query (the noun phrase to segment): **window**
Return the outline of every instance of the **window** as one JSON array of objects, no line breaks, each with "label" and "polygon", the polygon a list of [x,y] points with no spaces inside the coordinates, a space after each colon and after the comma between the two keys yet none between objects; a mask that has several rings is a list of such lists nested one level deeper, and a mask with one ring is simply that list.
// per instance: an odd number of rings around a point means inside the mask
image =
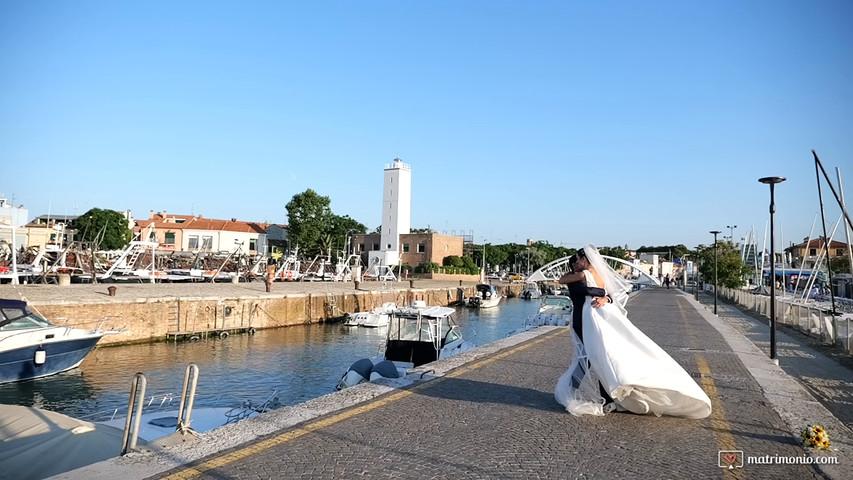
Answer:
[{"label": "window", "polygon": [[389,250],[393,247],[392,246],[391,244],[387,244],[386,247],[387,250]]},{"label": "window", "polygon": [[373,249],[374,251],[378,251],[379,249],[379,245],[378,243],[374,243],[373,245]]},{"label": "window", "polygon": [[256,250],[257,250],[257,239],[250,239],[249,244],[249,250],[253,251]]},{"label": "window", "polygon": [[167,232],[165,235],[165,244],[168,245],[174,245],[175,243],[175,233],[173,232]]},{"label": "window", "polygon": [[813,248],[811,249],[809,249],[809,256],[816,256],[817,254],[817,249]]},{"label": "window", "polygon": [[843,249],[836,249],[835,254],[835,256],[843,256],[845,255]]},{"label": "window", "polygon": [[403,243],[402,246],[402,250],[404,253],[408,253],[410,249],[409,244],[407,243]]},{"label": "window", "polygon": [[151,232],[150,233],[148,239],[150,241],[155,242],[157,241],[155,232],[153,231]]},{"label": "window", "polygon": [[425,244],[423,243],[419,243],[417,246],[417,252],[420,253],[425,253]]},{"label": "window", "polygon": [[360,249],[359,251],[364,251],[365,249],[365,245],[366,244],[362,243],[359,245]]},{"label": "window", "polygon": [[202,248],[208,249],[212,249],[212,236],[203,236],[202,239]]},{"label": "window", "polygon": [[197,235],[192,235],[188,237],[188,249],[197,249],[199,244],[198,242],[199,238]]}]

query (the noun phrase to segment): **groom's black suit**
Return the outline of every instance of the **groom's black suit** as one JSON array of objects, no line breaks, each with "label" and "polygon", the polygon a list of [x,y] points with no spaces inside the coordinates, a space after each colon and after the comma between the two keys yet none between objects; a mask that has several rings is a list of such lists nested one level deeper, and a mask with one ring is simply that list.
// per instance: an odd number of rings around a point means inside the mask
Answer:
[{"label": "groom's black suit", "polygon": [[[584,281],[578,281],[567,284],[569,291],[569,296],[572,301],[573,307],[573,314],[572,327],[580,340],[583,344],[583,319],[582,317],[584,304],[587,296],[596,297],[605,297],[606,293],[604,289],[593,287],[588,287]],[[599,380],[599,387],[600,393],[607,403],[613,402],[613,400],[604,388]]]}]

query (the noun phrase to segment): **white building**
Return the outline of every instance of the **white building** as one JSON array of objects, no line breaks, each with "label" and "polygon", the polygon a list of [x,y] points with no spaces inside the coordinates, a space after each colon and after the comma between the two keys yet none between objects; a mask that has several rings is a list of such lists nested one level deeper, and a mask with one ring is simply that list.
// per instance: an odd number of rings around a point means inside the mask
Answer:
[{"label": "white building", "polygon": [[25,226],[28,222],[28,210],[22,206],[17,207],[10,203],[4,198],[0,198],[0,224],[10,225],[16,227],[20,227]]},{"label": "white building", "polygon": [[400,235],[410,233],[411,223],[411,167],[398,157],[391,165],[385,165],[384,174],[380,248],[369,252],[369,263],[371,271],[379,266],[390,267],[399,265],[400,259]]}]

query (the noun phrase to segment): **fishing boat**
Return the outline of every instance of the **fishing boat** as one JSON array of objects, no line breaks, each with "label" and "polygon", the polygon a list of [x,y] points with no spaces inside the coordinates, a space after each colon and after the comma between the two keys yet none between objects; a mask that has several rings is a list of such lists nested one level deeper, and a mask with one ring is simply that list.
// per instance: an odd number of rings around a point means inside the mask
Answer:
[{"label": "fishing boat", "polygon": [[446,358],[474,348],[474,344],[464,339],[451,315],[456,313],[454,308],[437,306],[427,306],[423,301],[415,301],[411,306],[393,310],[389,315],[384,354],[369,358],[360,359],[351,365],[336,386],[338,390],[364,382],[382,378],[396,378],[405,376],[409,369],[437,360]]},{"label": "fishing boat", "polygon": [[43,377],[66,371],[77,367],[105,334],[118,332],[96,329],[92,330],[53,325],[47,320],[32,312],[24,301],[0,299],[0,384]]}]

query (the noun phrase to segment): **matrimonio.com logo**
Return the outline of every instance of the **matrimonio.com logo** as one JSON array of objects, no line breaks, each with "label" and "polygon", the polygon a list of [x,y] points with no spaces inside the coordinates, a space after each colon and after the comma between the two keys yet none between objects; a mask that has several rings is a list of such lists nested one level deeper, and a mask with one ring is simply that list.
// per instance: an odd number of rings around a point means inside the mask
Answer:
[{"label": "matrimonio.com logo", "polygon": [[719,451],[718,458],[718,463],[719,467],[731,470],[737,468],[743,468],[744,462],[744,458],[743,451],[735,450],[733,451]]},{"label": "matrimonio.com logo", "polygon": [[838,464],[838,456],[811,456],[807,454],[796,456],[764,455],[753,455],[745,456],[743,451],[737,450],[719,451],[718,456],[718,463],[719,467],[731,470],[743,468],[745,464],[750,465],[761,465],[782,464],[801,465],[824,464]]}]

